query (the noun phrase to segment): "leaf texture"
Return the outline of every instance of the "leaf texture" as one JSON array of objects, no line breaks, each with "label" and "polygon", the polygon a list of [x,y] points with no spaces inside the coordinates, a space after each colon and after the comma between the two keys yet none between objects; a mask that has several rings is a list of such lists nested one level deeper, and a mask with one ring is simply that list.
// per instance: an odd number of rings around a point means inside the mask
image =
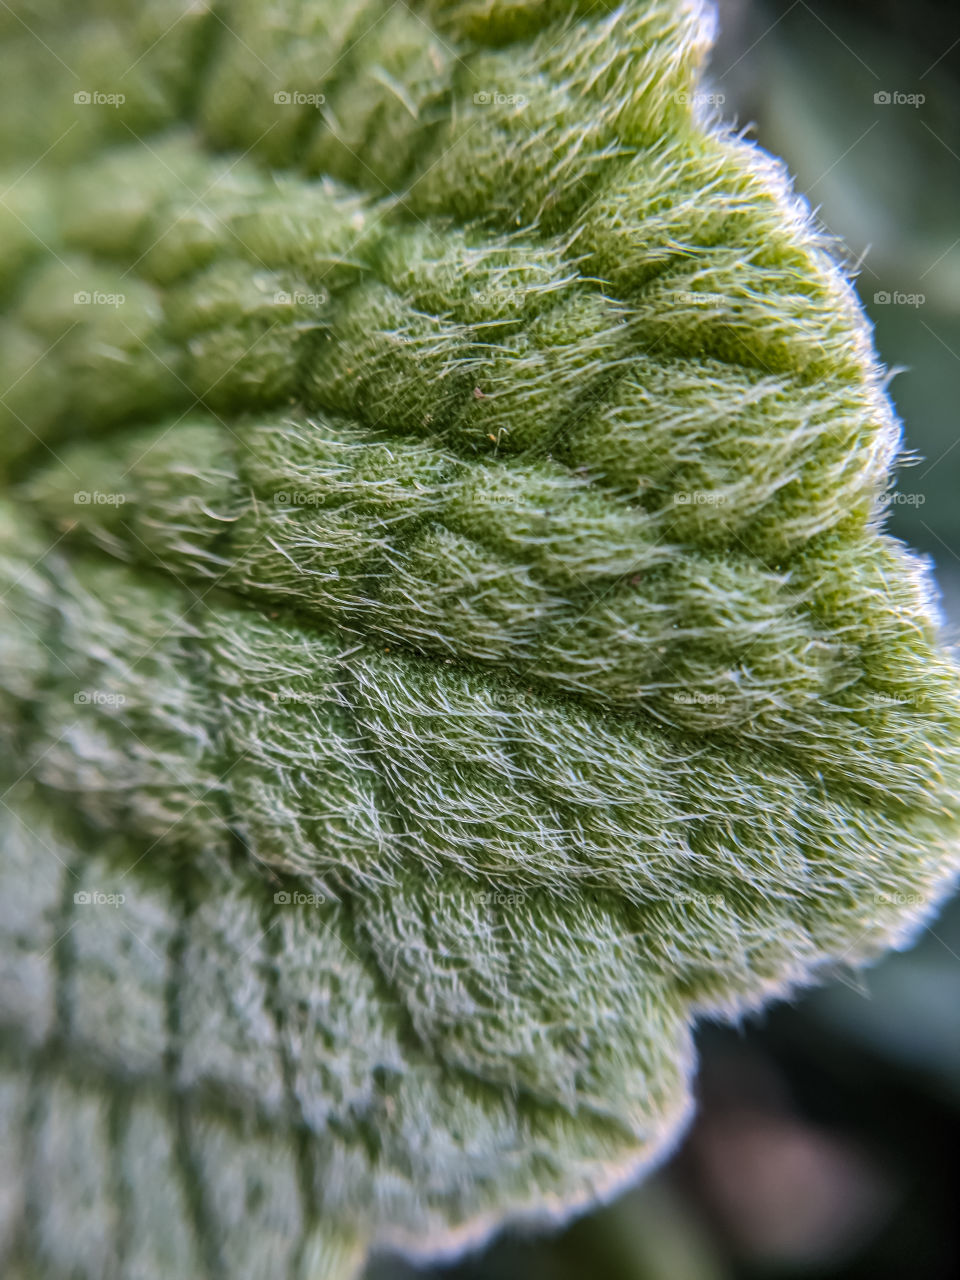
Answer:
[{"label": "leaf texture", "polygon": [[0,355],[0,689],[4,783],[0,915],[0,1109],[9,1159],[0,1175],[0,1261],[9,1276],[316,1280],[354,1275],[371,1243],[435,1257],[481,1238],[508,1216],[557,1218],[612,1192],[668,1151],[689,1113],[694,1019],[739,1016],[830,971],[906,943],[956,879],[960,715],[956,666],[940,648],[928,569],[881,529],[900,432],[853,288],[777,162],[707,118],[697,77],[712,31],[707,11],[685,0],[237,1],[46,1],[0,12],[0,81],[12,125],[3,147]]}]

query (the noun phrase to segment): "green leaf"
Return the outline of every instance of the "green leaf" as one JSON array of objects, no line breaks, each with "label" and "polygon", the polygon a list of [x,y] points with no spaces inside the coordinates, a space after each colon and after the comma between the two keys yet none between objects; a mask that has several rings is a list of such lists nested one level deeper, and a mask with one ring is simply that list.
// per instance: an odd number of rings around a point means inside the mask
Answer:
[{"label": "green leaf", "polygon": [[372,1244],[438,1257],[481,1239],[508,1217],[555,1220],[612,1193],[670,1151],[690,1112],[691,1028],[700,1015],[735,1019],[846,964],[907,944],[956,879],[960,714],[956,668],[939,647],[927,568],[880,528],[900,433],[856,296],[777,163],[709,120],[698,78],[711,27],[700,7],[676,0],[420,3],[310,1],[70,5],[47,3],[1,19],[0,73],[15,124],[5,145],[0,539],[3,858],[0,868],[0,1088],[6,1132],[0,1262],[17,1276],[348,1277]]}]

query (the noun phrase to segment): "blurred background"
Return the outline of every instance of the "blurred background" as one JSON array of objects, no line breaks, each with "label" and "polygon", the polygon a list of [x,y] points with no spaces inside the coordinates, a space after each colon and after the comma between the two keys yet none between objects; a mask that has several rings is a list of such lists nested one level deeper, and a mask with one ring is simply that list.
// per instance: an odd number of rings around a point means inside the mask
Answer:
[{"label": "blurred background", "polygon": [[[371,1265],[368,1280],[581,1280],[764,1280],[821,1277],[839,1280],[951,1280],[960,1275],[960,901],[954,901],[909,950],[862,974],[838,972],[826,988],[735,1029],[700,1028],[699,1116],[673,1160],[643,1186],[549,1239],[511,1235],[455,1267],[419,1271],[387,1257]],[[722,98],[720,113],[785,161],[827,229],[843,241],[884,362],[895,374],[891,385],[911,459],[901,472],[888,527],[935,562],[948,640],[960,642],[960,8],[955,0],[720,0],[720,31],[706,90]]]}]

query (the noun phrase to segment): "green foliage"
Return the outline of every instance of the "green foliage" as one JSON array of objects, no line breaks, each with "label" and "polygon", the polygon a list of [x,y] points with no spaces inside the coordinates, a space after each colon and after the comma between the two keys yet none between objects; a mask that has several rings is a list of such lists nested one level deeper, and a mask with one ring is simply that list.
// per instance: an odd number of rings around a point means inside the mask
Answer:
[{"label": "green foliage", "polygon": [[[508,1215],[557,1216],[607,1194],[667,1151],[689,1113],[690,1025],[701,1014],[733,1019],[844,964],[905,944],[956,878],[960,710],[955,666],[939,650],[925,567],[880,530],[899,433],[856,296],[775,161],[706,120],[695,85],[709,30],[700,8],[673,0],[634,0],[623,6],[500,0],[403,6],[328,0],[143,7],[114,0],[68,18],[50,3],[30,22],[113,107],[25,88],[48,53],[14,32],[0,55],[23,128],[10,138],[0,452],[8,483],[0,514],[2,735],[9,792],[0,892],[0,1017],[12,1033],[0,1063],[13,1146],[11,1228],[0,1249],[11,1273],[313,1277],[349,1273],[369,1240],[436,1254],[482,1236]],[[63,148],[32,163],[59,132]]]}]

